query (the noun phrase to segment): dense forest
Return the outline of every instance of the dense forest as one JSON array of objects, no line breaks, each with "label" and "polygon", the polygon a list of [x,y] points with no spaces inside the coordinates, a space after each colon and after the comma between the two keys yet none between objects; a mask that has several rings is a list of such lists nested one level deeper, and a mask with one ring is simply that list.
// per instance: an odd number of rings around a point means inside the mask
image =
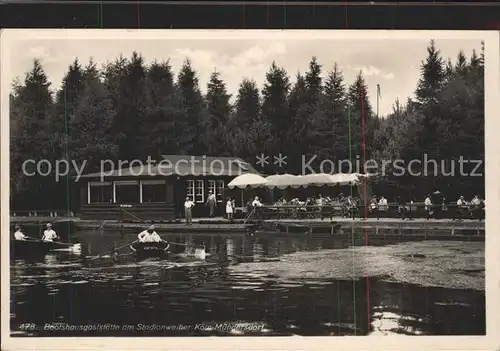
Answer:
[{"label": "dense forest", "polygon": [[[212,74],[205,94],[201,91],[195,69],[188,58],[176,76],[168,62],[154,62],[147,66],[140,54],[134,52],[130,58],[120,57],[99,69],[94,62],[82,63],[77,59],[71,64],[59,89],[53,90],[40,62],[36,60],[23,81],[15,83],[10,97],[11,149],[11,206],[15,208],[64,208],[71,203],[73,186],[69,177],[55,183],[54,177],[23,176],[22,165],[25,159],[54,161],[60,159],[74,160],[78,165],[87,159],[86,172],[99,171],[100,160],[161,159],[161,154],[178,154],[241,157],[250,162],[255,162],[255,156],[262,153],[269,155],[287,154],[287,173],[301,173],[302,156],[318,155],[317,159],[344,160],[358,157],[377,160],[422,159],[448,160],[446,165],[439,164],[437,171],[446,174],[453,160],[465,159],[484,160],[484,48],[467,56],[462,50],[452,59],[444,59],[432,40],[421,64],[421,76],[415,87],[415,98],[402,102],[395,100],[392,113],[380,119],[375,115],[362,73],[349,85],[336,63],[328,62],[329,72],[314,56],[310,61],[308,71],[297,75],[293,83],[285,69],[272,62],[264,86],[259,88],[253,79],[243,79],[233,100],[218,72]],[[449,196],[484,194],[484,177],[444,176],[413,176],[412,175],[374,177],[374,189],[390,198],[395,194],[421,198],[429,191],[440,190]],[[262,172],[269,174],[284,171],[271,163]],[[464,170],[475,168],[474,164],[465,164]]]}]

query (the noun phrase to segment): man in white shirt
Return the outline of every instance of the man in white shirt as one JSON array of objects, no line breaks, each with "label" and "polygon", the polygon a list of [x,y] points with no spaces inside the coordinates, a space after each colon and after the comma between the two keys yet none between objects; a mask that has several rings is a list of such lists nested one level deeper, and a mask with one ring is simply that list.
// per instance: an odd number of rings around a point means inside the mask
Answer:
[{"label": "man in white shirt", "polygon": [[185,212],[186,224],[191,225],[192,223],[192,209],[194,206],[195,205],[193,201],[188,197],[187,196],[184,205]]},{"label": "man in white shirt", "polygon": [[468,205],[464,198],[464,196],[460,196],[458,200],[457,201],[457,209],[458,215],[462,218],[466,217],[467,213],[469,209]]},{"label": "man in white shirt", "polygon": [[481,205],[481,200],[479,196],[477,195],[472,199],[471,203],[472,205],[477,206]]},{"label": "man in white shirt", "polygon": [[24,240],[29,239],[22,231],[20,226],[18,225],[16,225],[15,228],[15,232],[14,234],[15,240]]},{"label": "man in white shirt", "polygon": [[465,202],[464,196],[460,196],[460,197],[457,201],[457,206],[462,207],[466,205],[466,200]]},{"label": "man in white shirt", "polygon": [[261,207],[262,205],[262,203],[260,202],[258,197],[256,196],[253,201],[252,204],[252,205],[254,208],[257,207]]},{"label": "man in white shirt", "polygon": [[212,191],[209,191],[209,194],[207,198],[206,205],[207,206],[209,207],[209,217],[211,218],[215,216],[215,211],[217,203],[215,193],[214,195]]},{"label": "man in white shirt", "polygon": [[388,204],[387,199],[386,199],[382,196],[381,196],[378,206],[380,211],[384,211],[388,210]]},{"label": "man in white shirt", "polygon": [[146,230],[145,230],[138,235],[139,242],[145,243],[146,242],[161,242],[162,240],[158,234],[156,232],[153,225],[152,225]]},{"label": "man in white shirt", "polygon": [[57,239],[58,239],[57,233],[53,230],[51,225],[49,222],[46,226],[47,229],[44,232],[42,239],[43,241],[47,241],[51,242]]},{"label": "man in white shirt", "polygon": [[432,216],[433,212],[432,206],[433,206],[431,198],[430,194],[429,196],[428,194],[424,201],[425,209],[426,214],[427,212],[427,219],[428,219]]}]

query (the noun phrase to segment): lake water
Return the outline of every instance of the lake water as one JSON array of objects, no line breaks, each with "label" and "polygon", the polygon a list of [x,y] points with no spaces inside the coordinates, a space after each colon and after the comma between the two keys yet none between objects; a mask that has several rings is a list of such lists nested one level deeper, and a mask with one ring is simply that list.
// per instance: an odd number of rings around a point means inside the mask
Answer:
[{"label": "lake water", "polygon": [[[114,263],[108,259],[83,259],[63,253],[49,254],[37,260],[14,260],[11,265],[11,330],[13,336],[120,336],[297,335],[307,336],[393,334],[426,335],[485,335],[484,243],[440,241],[405,242],[370,241],[368,246],[328,237],[286,236],[251,237],[242,235],[183,235],[162,235],[164,239],[183,244],[172,246],[179,254],[204,242],[210,255],[205,261],[152,261],[135,262],[127,247],[120,251],[123,255]],[[89,231],[77,233],[84,247],[83,257],[108,253],[114,242],[119,246],[134,240],[136,234],[130,232]]]}]

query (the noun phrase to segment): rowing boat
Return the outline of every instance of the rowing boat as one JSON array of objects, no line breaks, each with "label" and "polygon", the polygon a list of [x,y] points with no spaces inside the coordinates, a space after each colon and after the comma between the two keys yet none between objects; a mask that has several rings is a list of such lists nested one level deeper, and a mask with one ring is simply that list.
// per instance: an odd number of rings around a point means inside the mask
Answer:
[{"label": "rowing boat", "polygon": [[27,256],[31,256],[44,255],[50,252],[68,252],[74,254],[81,254],[81,243],[73,243],[54,242],[44,241],[36,239],[30,239],[28,240],[11,240],[11,257]]},{"label": "rowing boat", "polygon": [[132,250],[135,255],[137,259],[158,258],[165,257],[169,252],[168,250],[170,246],[166,241],[162,241],[160,242],[135,242],[130,245],[130,249]]}]

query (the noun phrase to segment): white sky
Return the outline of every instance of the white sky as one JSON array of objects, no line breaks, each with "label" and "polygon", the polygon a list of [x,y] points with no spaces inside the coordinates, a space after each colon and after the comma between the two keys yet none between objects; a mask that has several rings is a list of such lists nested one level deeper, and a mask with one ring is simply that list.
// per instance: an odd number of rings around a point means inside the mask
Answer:
[{"label": "white sky", "polygon": [[[61,81],[69,66],[76,56],[84,65],[91,56],[99,66],[109,60],[113,60],[121,54],[129,58],[134,50],[143,55],[147,62],[170,59],[175,74],[177,74],[185,58],[190,58],[198,75],[201,89],[205,91],[210,74],[215,70],[221,73],[230,94],[236,95],[238,85],[244,77],[253,78],[261,88],[270,65],[274,59],[280,66],[285,67],[293,82],[298,71],[306,73],[311,56],[316,56],[325,73],[333,68],[335,61],[343,71],[346,83],[351,84],[358,72],[362,70],[369,89],[369,97],[375,112],[376,108],[376,85],[380,84],[382,97],[379,102],[380,116],[389,113],[396,98],[405,103],[407,97],[413,94],[418,80],[420,63],[427,57],[426,48],[431,37],[424,37],[420,39],[365,39],[351,40],[315,38],[313,35],[309,40],[294,40],[293,36],[276,40],[271,34],[264,39],[248,38],[231,39],[209,38],[205,37],[198,39],[192,35],[188,38],[144,39],[117,40],[107,39],[21,39],[9,44],[10,64],[7,73],[10,82],[16,77],[24,78],[24,74],[31,68],[34,57],[40,59],[54,89],[60,87]],[[481,46],[479,39],[436,39],[436,44],[446,61],[449,56],[453,61],[461,48],[469,58],[474,48],[479,55]]]}]

